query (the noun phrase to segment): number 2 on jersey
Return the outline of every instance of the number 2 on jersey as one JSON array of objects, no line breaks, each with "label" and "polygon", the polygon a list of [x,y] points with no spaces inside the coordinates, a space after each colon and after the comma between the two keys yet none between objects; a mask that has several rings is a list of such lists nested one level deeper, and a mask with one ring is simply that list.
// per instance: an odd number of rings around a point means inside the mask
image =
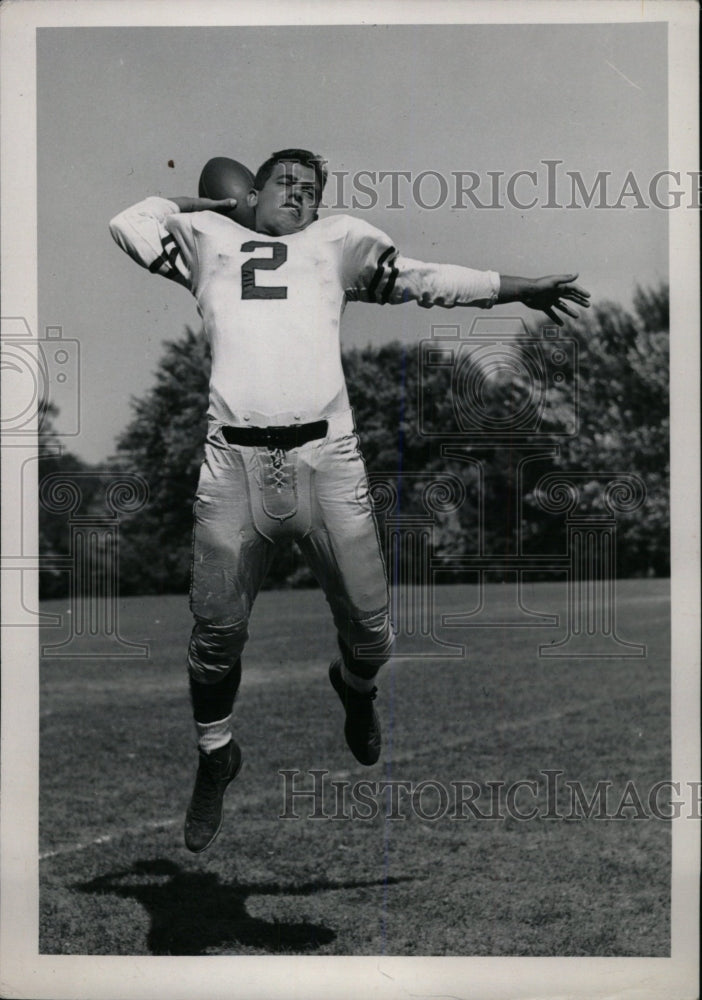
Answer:
[{"label": "number 2 on jersey", "polygon": [[242,299],[287,299],[287,286],[268,286],[256,284],[256,269],[265,270],[277,270],[287,259],[287,246],[279,242],[246,241],[241,247],[242,252],[251,252],[261,248],[272,248],[273,253],[272,257],[251,257],[241,265],[241,291]]}]

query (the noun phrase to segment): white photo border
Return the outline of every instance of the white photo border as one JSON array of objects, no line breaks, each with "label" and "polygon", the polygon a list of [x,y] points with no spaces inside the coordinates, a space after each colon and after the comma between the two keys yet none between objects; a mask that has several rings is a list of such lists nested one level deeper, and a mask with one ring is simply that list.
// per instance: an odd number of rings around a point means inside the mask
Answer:
[{"label": "white photo border", "polygon": [[[698,954],[699,825],[683,817],[673,822],[672,949],[670,958],[560,958],[226,957],[196,958],[55,956],[38,954],[38,640],[34,628],[3,628],[1,877],[3,890],[0,904],[2,995],[41,998],[197,998],[311,998],[431,996],[491,997],[628,997],[649,1000],[697,996]],[[697,3],[689,2],[533,0],[404,2],[305,2],[273,0],[265,5],[238,2],[147,0],[46,0],[4,4],[0,12],[2,57],[2,316],[24,316],[33,332],[38,329],[36,153],[36,28],[56,26],[173,26],[308,24],[550,23],[667,22],[669,33],[669,169],[683,172],[697,168]],[[699,781],[699,330],[699,217],[695,211],[670,211],[671,330],[678,331],[671,344],[672,639],[673,671],[672,697],[673,775],[678,782]],[[6,446],[2,458],[3,552],[12,553],[21,511],[13,480],[13,451]],[[12,591],[3,590],[5,613]]]}]

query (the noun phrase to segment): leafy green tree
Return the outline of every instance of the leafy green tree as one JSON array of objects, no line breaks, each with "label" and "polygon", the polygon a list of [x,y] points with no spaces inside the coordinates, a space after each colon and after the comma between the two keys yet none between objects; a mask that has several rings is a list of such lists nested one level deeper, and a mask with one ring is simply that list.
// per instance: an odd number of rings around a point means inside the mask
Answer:
[{"label": "leafy green tree", "polygon": [[[441,368],[422,367],[420,345],[405,346],[395,342],[376,349],[371,347],[347,352],[343,358],[351,404],[354,411],[367,467],[371,478],[396,484],[399,491],[398,504],[387,516],[427,515],[422,496],[432,478],[448,473],[463,484],[465,499],[459,510],[435,515],[435,557],[477,550],[477,516],[481,487],[474,465],[442,456],[441,446],[450,436],[462,432],[455,404],[451,372]],[[490,480],[499,490],[505,472],[500,468]],[[494,449],[489,449],[484,458],[491,462]],[[380,517],[382,535],[388,518]]]},{"label": "leafy green tree", "polygon": [[[584,513],[602,513],[602,473],[634,473],[642,479],[646,490],[643,505],[633,512],[617,514],[618,569],[619,575],[666,575],[669,571],[669,295],[666,284],[653,289],[637,289],[631,311],[613,303],[601,303],[569,325],[567,333],[576,338],[579,348],[579,364],[576,379],[579,431],[562,443],[553,468],[584,474]],[[558,527],[557,520],[542,517],[532,502],[528,528],[532,545],[551,547],[556,543],[553,536]],[[567,404],[562,389],[551,388],[548,401],[555,413]]]},{"label": "leafy green tree", "polygon": [[149,497],[147,505],[122,523],[120,542],[120,572],[122,593],[181,592],[188,589],[193,502],[206,432],[207,393],[210,368],[209,348],[204,337],[187,327],[183,339],[166,344],[152,387],[144,396],[132,400],[133,418],[118,439],[115,463],[121,468],[142,475],[148,483]]}]

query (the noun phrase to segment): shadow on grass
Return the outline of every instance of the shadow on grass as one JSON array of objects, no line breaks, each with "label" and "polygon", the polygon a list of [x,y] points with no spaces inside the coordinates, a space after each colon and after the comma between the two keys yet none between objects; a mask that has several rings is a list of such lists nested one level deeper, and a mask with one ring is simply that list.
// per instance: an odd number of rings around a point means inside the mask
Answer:
[{"label": "shadow on grass", "polygon": [[86,882],[74,884],[73,889],[96,895],[113,895],[137,900],[150,913],[151,925],[147,938],[147,947],[153,955],[201,955],[222,945],[253,947],[275,953],[296,953],[313,951],[335,939],[337,933],[325,925],[306,922],[277,922],[253,917],[246,910],[246,900],[253,895],[267,896],[310,895],[326,891],[378,886],[406,880],[398,878],[338,881],[321,878],[307,883],[284,885],[265,883],[221,882],[217,874],[185,871],[171,860],[138,860],[130,869],[104,874]]}]

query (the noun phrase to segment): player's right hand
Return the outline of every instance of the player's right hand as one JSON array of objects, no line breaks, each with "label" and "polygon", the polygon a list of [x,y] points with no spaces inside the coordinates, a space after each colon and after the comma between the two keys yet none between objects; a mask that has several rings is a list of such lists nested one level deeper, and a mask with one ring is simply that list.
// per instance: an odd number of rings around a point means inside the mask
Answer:
[{"label": "player's right hand", "polygon": [[226,214],[234,210],[238,203],[237,198],[232,198],[216,200],[212,199],[203,198],[198,200],[203,203],[202,207],[198,210],[202,211],[207,210],[222,212]]},{"label": "player's right hand", "polygon": [[223,214],[230,214],[236,207],[238,202],[236,198],[219,199],[213,199],[197,197],[174,197],[169,199],[177,205],[180,212],[188,212],[211,211],[219,212]]}]

